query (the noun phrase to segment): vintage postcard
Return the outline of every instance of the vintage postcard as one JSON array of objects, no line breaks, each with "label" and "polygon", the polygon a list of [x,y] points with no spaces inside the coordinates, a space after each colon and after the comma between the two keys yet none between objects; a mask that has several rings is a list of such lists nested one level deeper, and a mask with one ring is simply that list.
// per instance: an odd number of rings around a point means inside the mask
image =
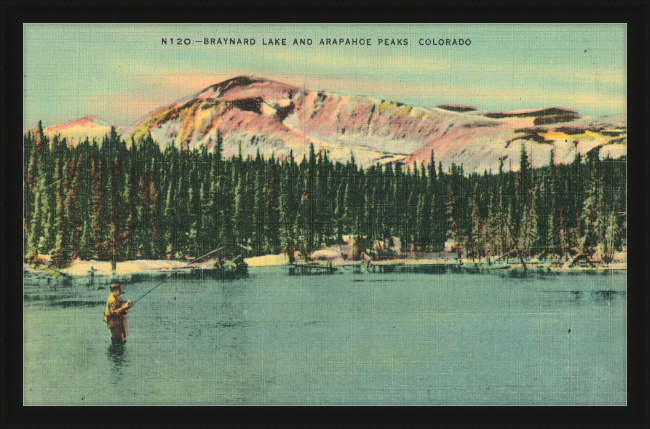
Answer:
[{"label": "vintage postcard", "polygon": [[627,405],[627,243],[626,239],[627,71],[625,24],[449,24],[445,25],[331,24],[24,24],[23,76],[24,220],[23,240],[24,336],[24,405]]}]

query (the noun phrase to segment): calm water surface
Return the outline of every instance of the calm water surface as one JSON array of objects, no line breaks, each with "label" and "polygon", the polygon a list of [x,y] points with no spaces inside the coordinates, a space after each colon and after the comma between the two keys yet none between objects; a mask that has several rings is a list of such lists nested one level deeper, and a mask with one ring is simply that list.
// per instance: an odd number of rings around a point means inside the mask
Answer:
[{"label": "calm water surface", "polygon": [[[30,405],[58,404],[95,405],[334,404],[419,405],[478,404],[494,405],[563,404],[626,404],[626,273],[568,274],[514,278],[507,274],[377,274],[348,272],[317,276],[287,276],[284,268],[251,269],[250,278],[232,281],[175,279],[167,282],[136,304],[130,315],[128,344],[113,347],[102,317],[109,291],[105,285],[76,282],[70,285],[25,284],[24,343],[24,403]],[[137,299],[160,280],[127,283],[124,299]]]}]

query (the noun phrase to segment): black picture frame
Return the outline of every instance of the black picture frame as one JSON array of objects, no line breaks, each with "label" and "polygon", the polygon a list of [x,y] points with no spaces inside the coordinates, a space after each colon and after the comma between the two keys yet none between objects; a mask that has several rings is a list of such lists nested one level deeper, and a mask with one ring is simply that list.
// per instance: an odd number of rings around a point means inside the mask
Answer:
[{"label": "black picture frame", "polygon": [[[648,242],[650,149],[649,70],[649,3],[641,1],[561,2],[357,2],[350,1],[307,4],[300,2],[179,2],[175,1],[139,2],[7,1],[2,4],[2,141],[0,145],[2,205],[2,255],[0,259],[2,327],[2,398],[0,406],[2,427],[123,427],[127,428],[208,427],[504,427],[647,427],[650,422],[648,389],[650,340],[648,334],[649,299]],[[492,22],[496,23],[519,22],[558,23],[607,22],[626,23],[628,30],[628,132],[631,144],[628,148],[628,201],[629,205],[628,270],[628,405],[617,407],[320,407],[25,407],[22,403],[22,283],[22,257],[14,247],[21,242],[22,172],[22,149],[19,145],[22,120],[22,66],[22,23],[32,22],[202,22],[214,16],[226,17],[229,22]]]}]

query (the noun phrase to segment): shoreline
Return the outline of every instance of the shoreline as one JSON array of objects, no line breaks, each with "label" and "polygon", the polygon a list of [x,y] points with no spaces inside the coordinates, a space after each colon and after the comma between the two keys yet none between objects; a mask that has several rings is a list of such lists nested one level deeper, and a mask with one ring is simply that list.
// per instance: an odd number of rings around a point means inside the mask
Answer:
[{"label": "shoreline", "polygon": [[[361,260],[356,261],[339,259],[328,261],[297,261],[291,264],[286,255],[267,255],[244,259],[249,268],[268,267],[297,267],[308,270],[329,269],[333,271],[349,268],[356,269],[366,269],[375,268],[384,269],[413,267],[422,269],[438,267],[486,271],[523,271],[557,273],[623,271],[627,269],[627,262],[620,262],[595,266],[578,266],[570,267],[566,264],[560,267],[554,266],[550,262],[533,260],[527,261],[525,269],[520,262],[494,262],[490,264],[484,259],[480,261],[469,259],[434,259],[400,258],[375,261]],[[176,273],[195,273],[205,270],[212,271],[216,260],[211,259],[189,265],[189,261],[163,260],[138,260],[118,262],[113,272],[108,261],[75,261],[65,268],[60,269],[46,268],[35,268],[28,264],[23,263],[23,279],[32,277],[43,278],[61,277],[74,279],[85,278],[102,278],[127,277],[134,274],[161,276]]]}]

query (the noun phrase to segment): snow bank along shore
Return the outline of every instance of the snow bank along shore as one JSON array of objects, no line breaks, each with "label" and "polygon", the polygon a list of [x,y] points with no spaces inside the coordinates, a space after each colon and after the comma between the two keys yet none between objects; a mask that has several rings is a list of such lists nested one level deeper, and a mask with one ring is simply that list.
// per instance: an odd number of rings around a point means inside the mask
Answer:
[{"label": "snow bank along shore", "polygon": [[[212,269],[216,260],[207,260],[190,264],[189,261],[163,260],[138,260],[118,262],[115,271],[111,271],[111,262],[94,260],[84,261],[73,261],[69,267],[61,269],[57,272],[66,277],[120,277],[135,274],[151,274],[162,275],[176,271],[187,271],[199,269]],[[303,260],[297,260],[295,265],[327,265],[335,267],[349,265],[365,265],[369,263],[376,266],[387,265],[434,265],[439,264],[458,265],[468,268],[479,268],[483,270],[514,269],[524,269],[519,261],[504,262],[488,264],[486,260],[456,259],[403,258],[375,261],[362,260],[358,261],[346,260],[338,258],[328,261],[315,261],[307,263]],[[526,261],[527,269],[550,269],[557,272],[591,270],[624,270],[628,267],[625,260],[595,267],[585,266],[568,267],[568,263],[561,266],[553,266],[543,261],[533,260]],[[290,265],[289,260],[286,254],[279,255],[266,255],[244,259],[249,267],[260,267]],[[56,270],[45,270],[35,269],[24,263],[24,277],[36,276],[41,277],[51,275]]]}]

